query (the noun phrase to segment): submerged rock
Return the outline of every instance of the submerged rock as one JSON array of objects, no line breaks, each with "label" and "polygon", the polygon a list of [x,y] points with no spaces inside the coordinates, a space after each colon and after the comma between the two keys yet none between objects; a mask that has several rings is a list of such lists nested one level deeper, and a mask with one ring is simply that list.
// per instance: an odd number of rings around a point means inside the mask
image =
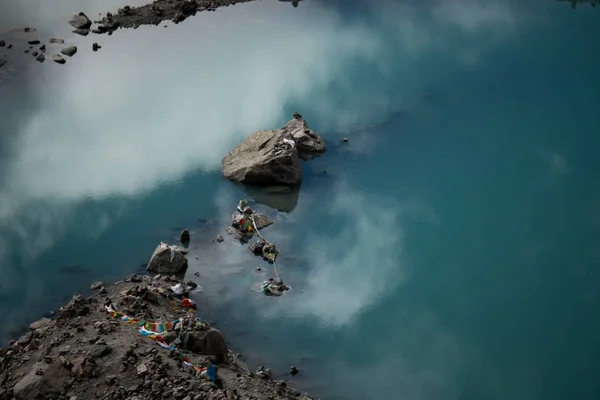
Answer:
[{"label": "submerged rock", "polygon": [[49,43],[54,44],[63,44],[64,42],[64,40],[63,39],[55,38],[51,38],[50,40],[49,38]]},{"label": "submerged rock", "polygon": [[186,258],[179,249],[174,246],[170,246],[162,242],[155,250],[147,267],[149,272],[167,275],[183,275],[186,271],[188,266],[188,262]]}]

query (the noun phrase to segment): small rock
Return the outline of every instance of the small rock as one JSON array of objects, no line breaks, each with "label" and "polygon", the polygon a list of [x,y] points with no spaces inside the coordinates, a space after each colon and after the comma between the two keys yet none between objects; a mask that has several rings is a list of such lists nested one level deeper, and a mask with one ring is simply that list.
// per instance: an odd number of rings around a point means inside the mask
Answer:
[{"label": "small rock", "polygon": [[296,376],[299,372],[300,371],[296,368],[298,367],[293,366],[291,367],[290,368],[290,373],[292,376]]},{"label": "small rock", "polygon": [[138,391],[139,387],[138,385],[134,385],[130,386],[127,390],[131,393],[134,393]]},{"label": "small rock", "polygon": [[49,38],[49,43],[54,44],[63,44],[64,42],[64,40],[63,39],[55,38],[51,38],[50,40]]},{"label": "small rock", "polygon": [[73,366],[73,364],[63,356],[61,354],[58,359],[60,363],[68,369],[71,370]]},{"label": "small rock", "polygon": [[14,46],[12,44],[8,44],[7,49],[10,49]]},{"label": "small rock", "polygon": [[67,61],[60,56],[61,55],[56,54],[52,56],[52,60],[57,63],[60,64],[65,64],[66,62]]},{"label": "small rock", "polygon": [[28,44],[33,45],[37,45],[41,43],[40,40],[34,39],[36,40],[32,40],[28,41]]},{"label": "small rock", "polygon": [[103,287],[103,282],[96,282],[92,284],[90,288],[92,289],[90,290],[97,290]]},{"label": "small rock", "polygon": [[96,43],[93,43],[92,47],[93,51],[99,51],[97,50],[101,49],[101,47],[98,43],[94,42]]},{"label": "small rock", "polygon": [[146,364],[139,364],[137,368],[137,372],[138,376],[142,376],[141,377],[145,376],[148,372],[148,370]]},{"label": "small rock", "polygon": [[270,379],[271,375],[271,372],[269,368],[264,368],[263,366],[259,366],[256,372],[256,375],[261,378],[267,380],[265,379]]},{"label": "small rock", "polygon": [[180,241],[182,244],[189,243],[190,241],[190,233],[188,229],[185,229],[181,232],[180,237]]},{"label": "small rock", "polygon": [[89,351],[90,357],[95,358],[100,358],[112,352],[112,350],[109,346],[105,345],[96,345]]},{"label": "small rock", "polygon": [[61,50],[61,53],[70,57],[74,56],[77,52],[77,47],[75,46],[68,46]]},{"label": "small rock", "polygon": [[42,52],[45,53],[46,49],[46,47],[47,46],[43,45],[38,49]]},{"label": "small rock", "polygon": [[262,268],[261,267],[257,267],[256,270],[257,271],[262,271]]},{"label": "small rock", "polygon": [[82,12],[78,13],[80,14],[75,15],[69,23],[72,26],[77,30],[84,29],[86,30],[90,28],[92,24],[92,21]]},{"label": "small rock", "polygon": [[35,59],[39,62],[42,63],[45,61],[45,57],[43,53],[41,53],[37,55]]},{"label": "small rock", "polygon": [[4,40],[0,40],[0,47],[4,47],[6,44]]},{"label": "small rock", "polygon": [[90,32],[90,30],[88,29],[77,29],[72,32],[78,34],[82,36],[87,36]]},{"label": "small rock", "polygon": [[100,295],[106,295],[108,293],[106,288],[104,287],[102,287],[99,292]]},{"label": "small rock", "polygon": [[348,142],[348,138],[343,138],[341,141],[345,143]]},{"label": "small rock", "polygon": [[50,324],[51,320],[47,318],[43,318],[30,324],[29,327],[31,330],[35,330],[43,328]]},{"label": "small rock", "polygon": [[219,235],[216,239],[217,242],[222,243],[224,240],[223,236]]},{"label": "small rock", "polygon": [[0,59],[0,67],[1,67],[7,63],[7,60],[5,59]]}]

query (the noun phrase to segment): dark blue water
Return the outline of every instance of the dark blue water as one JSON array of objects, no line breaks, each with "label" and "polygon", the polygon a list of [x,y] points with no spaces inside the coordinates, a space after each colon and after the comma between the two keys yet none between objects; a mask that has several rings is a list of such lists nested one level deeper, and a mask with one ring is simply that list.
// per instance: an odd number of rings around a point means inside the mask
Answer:
[{"label": "dark blue water", "polygon": [[[14,6],[0,18],[3,26],[38,24],[39,31],[80,44],[80,53],[64,67],[13,59],[25,67],[4,76],[0,87],[2,160],[0,195],[0,309],[5,317],[2,333],[5,339],[95,280],[113,281],[141,269],[160,240],[174,242],[183,227],[193,231],[189,276],[199,271],[199,313],[216,322],[251,365],[268,364],[283,376],[292,363],[301,369],[295,384],[327,399],[598,399],[599,297],[596,285],[600,278],[600,160],[596,155],[600,129],[596,39],[600,33],[598,10],[551,1],[391,2],[322,2],[306,0],[296,8],[285,2],[256,2],[209,13],[168,28],[143,28],[98,39],[103,47],[99,53],[91,52],[91,39],[73,38],[61,21],[80,8],[92,15],[105,9],[96,4],[83,5],[65,1],[50,10]],[[283,125],[298,110],[330,145],[325,156],[304,165],[304,185],[289,214],[258,205],[277,220],[264,234],[281,250],[280,275],[294,289],[283,298],[264,298],[258,288],[273,272],[236,242],[210,243],[223,230],[239,199],[247,195],[221,177],[218,163],[226,152],[251,131]]]}]

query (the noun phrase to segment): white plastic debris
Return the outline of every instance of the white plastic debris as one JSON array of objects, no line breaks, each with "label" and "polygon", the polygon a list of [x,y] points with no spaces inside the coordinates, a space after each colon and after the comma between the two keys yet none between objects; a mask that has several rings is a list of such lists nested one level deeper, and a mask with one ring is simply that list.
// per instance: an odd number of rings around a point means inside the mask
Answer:
[{"label": "white plastic debris", "polygon": [[183,293],[185,289],[181,283],[179,283],[171,287],[171,289],[176,295],[180,295]]},{"label": "white plastic debris", "polygon": [[295,146],[295,142],[292,140],[284,138],[283,141],[284,143],[289,144],[291,149],[293,149]]}]

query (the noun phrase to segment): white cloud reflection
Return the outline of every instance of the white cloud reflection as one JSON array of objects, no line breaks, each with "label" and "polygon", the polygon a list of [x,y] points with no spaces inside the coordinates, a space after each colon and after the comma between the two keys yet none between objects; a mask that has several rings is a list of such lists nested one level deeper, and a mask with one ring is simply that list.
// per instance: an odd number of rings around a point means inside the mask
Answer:
[{"label": "white cloud reflection", "polygon": [[[403,6],[394,13],[393,3],[382,0],[373,6],[382,11],[375,20],[352,22],[343,19],[338,12],[315,2],[307,2],[295,9],[284,3],[255,2],[201,14],[169,29],[143,28],[100,38],[103,50],[92,54],[88,39],[74,38],[81,46],[80,53],[63,67],[47,64],[50,80],[37,89],[42,103],[20,129],[5,171],[6,183],[0,190],[0,224],[7,230],[36,215],[45,221],[45,208],[68,206],[85,199],[134,194],[153,189],[162,183],[179,178],[189,170],[218,168],[222,156],[238,141],[252,131],[279,125],[285,118],[281,107],[289,102],[309,107],[322,123],[318,130],[334,129],[355,122],[367,123],[379,120],[398,108],[412,96],[418,97],[421,84],[430,83],[419,63],[421,53],[446,46],[464,48],[473,52],[485,47],[486,39],[473,35],[453,45],[444,40],[456,30],[511,26],[515,23],[514,14],[497,2],[472,1],[459,5],[449,1],[437,2],[418,11]],[[369,82],[352,80],[351,69],[358,60],[378,71]],[[42,20],[43,12],[32,7],[19,7],[19,13],[34,21]],[[65,0],[49,16],[57,18],[68,9],[88,9]],[[398,26],[398,37],[388,38],[388,30]],[[37,211],[30,214],[33,203]],[[457,54],[456,61],[465,55]]]}]

